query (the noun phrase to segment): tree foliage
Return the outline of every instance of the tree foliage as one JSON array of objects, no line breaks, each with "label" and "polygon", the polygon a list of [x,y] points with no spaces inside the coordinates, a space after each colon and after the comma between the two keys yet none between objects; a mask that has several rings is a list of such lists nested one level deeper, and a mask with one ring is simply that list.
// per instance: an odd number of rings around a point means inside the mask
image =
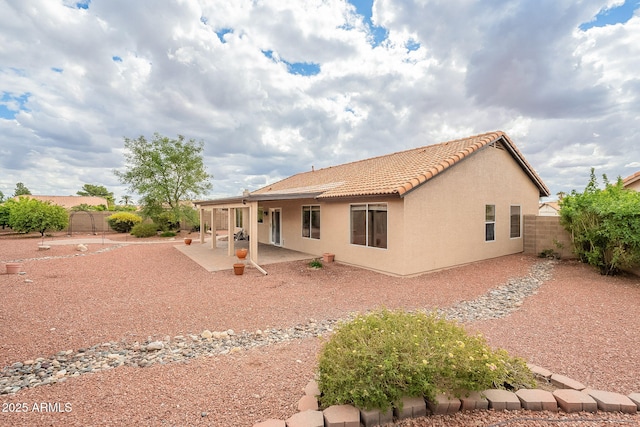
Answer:
[{"label": "tree foliage", "polygon": [[126,171],[113,171],[121,182],[129,186],[130,191],[135,192],[142,196],[143,205],[150,207],[152,211],[165,206],[181,218],[183,214],[180,209],[180,202],[193,199],[204,194],[213,187],[210,181],[212,175],[207,174],[203,159],[204,142],[191,139],[187,141],[182,135],[178,135],[178,139],[171,139],[156,133],[150,142],[143,136],[133,139],[125,138],[125,153]]},{"label": "tree foliage", "polygon": [[12,196],[17,197],[23,195],[31,195],[30,191],[22,182],[18,182],[14,191],[14,195]]},{"label": "tree foliage", "polygon": [[10,211],[9,208],[10,204],[6,203],[2,203],[4,204],[0,204],[0,226],[1,226],[3,230],[9,223],[9,215]]},{"label": "tree foliage", "polygon": [[604,174],[603,178],[605,185],[604,189],[600,189],[593,169],[592,169],[589,183],[581,194],[574,190],[560,201],[561,223],[572,236],[575,253],[582,261],[599,268],[602,275],[613,275],[624,269],[634,268],[640,265],[640,193],[625,188],[620,178],[615,184],[610,183]]},{"label": "tree foliage", "polygon": [[81,196],[102,197],[106,199],[108,203],[108,208],[114,205],[114,196],[113,192],[109,192],[106,187],[99,185],[88,184],[84,184],[81,190],[76,193],[77,195]]},{"label": "tree foliage", "polygon": [[69,219],[68,212],[61,206],[46,202],[26,197],[21,197],[17,200],[11,200],[6,202],[9,212],[9,217],[8,224],[15,232],[28,233],[34,231],[39,231],[43,237],[46,231],[58,231],[67,227]]}]

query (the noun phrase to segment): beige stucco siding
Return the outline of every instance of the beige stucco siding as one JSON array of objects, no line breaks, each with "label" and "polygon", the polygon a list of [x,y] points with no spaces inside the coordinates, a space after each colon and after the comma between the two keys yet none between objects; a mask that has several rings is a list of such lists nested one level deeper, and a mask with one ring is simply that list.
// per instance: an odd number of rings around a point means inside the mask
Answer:
[{"label": "beige stucco siding", "polygon": [[[267,212],[274,208],[280,208],[282,213],[282,246],[320,257],[325,251],[335,254],[336,261],[398,275],[411,275],[523,251],[523,226],[521,221],[519,238],[510,238],[510,206],[521,206],[521,216],[537,214],[539,205],[539,190],[506,150],[488,147],[475,153],[401,198],[397,197],[320,201],[314,199],[261,202],[260,206]],[[387,249],[351,244],[350,205],[364,203],[385,203],[387,207]],[[302,209],[303,205],[319,205],[321,222],[320,240],[302,237]],[[485,242],[485,207],[488,203],[496,206],[495,241]],[[271,211],[259,226],[259,242],[269,244],[272,216]]]},{"label": "beige stucco siding", "polygon": [[626,188],[633,190],[638,191],[640,192],[640,180],[638,180],[628,185]]},{"label": "beige stucco siding", "polygon": [[[282,212],[282,247],[303,252],[319,257],[326,252],[334,253],[336,261],[357,265],[376,270],[394,272],[397,268],[397,259],[401,257],[403,245],[402,239],[403,221],[403,201],[398,197],[390,199],[382,199],[378,198],[325,202],[312,199],[261,203],[261,207],[266,211],[275,208],[280,208]],[[387,249],[376,248],[350,244],[350,204],[383,203],[387,204],[388,230],[388,240]],[[302,208],[306,205],[320,205],[320,239],[314,239],[302,237]],[[270,244],[270,233],[273,216],[270,212],[259,226],[259,242]]]},{"label": "beige stucco siding", "polygon": [[[402,265],[400,274],[406,275],[433,270],[523,251],[523,238],[510,238],[510,206],[515,205],[520,206],[522,215],[538,213],[539,190],[506,151],[491,147],[487,147],[464,160],[442,174],[429,181],[405,197],[405,219],[406,253],[412,255],[398,262]],[[489,204],[496,206],[496,239],[492,242],[485,242],[485,207]]]}]

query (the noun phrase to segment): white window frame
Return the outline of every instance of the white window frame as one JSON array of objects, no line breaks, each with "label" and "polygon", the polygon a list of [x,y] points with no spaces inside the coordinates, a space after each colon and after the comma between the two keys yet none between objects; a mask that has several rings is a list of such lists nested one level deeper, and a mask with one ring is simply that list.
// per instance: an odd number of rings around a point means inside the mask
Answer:
[{"label": "white window frame", "polygon": [[[380,202],[382,203],[354,203],[349,205],[349,234],[350,232],[349,243],[354,246],[365,247],[384,250],[388,250],[388,242],[389,232],[388,223],[389,225],[388,216],[388,203]],[[387,215],[385,227],[386,236],[385,237],[385,246],[374,246],[369,240],[370,228],[369,230],[370,225],[369,218],[370,206],[381,206],[384,205]],[[364,206],[365,218],[365,244],[354,243],[353,238],[353,216],[352,214],[354,206]]]},{"label": "white window frame", "polygon": [[[510,205],[509,212],[510,220],[509,224],[510,226],[509,231],[510,239],[518,239],[522,238],[522,225],[523,227],[522,220],[522,210],[521,205]],[[513,217],[512,208],[518,208],[518,233],[517,237],[512,235]]]},{"label": "white window frame", "polygon": [[[316,237],[313,236],[313,222],[312,220],[313,216],[313,212],[317,212],[320,218],[321,212],[321,205],[303,205],[301,208],[301,234],[302,238],[308,239],[319,240],[321,237],[321,225],[319,225],[318,230],[318,236]],[[309,236],[305,236],[305,208],[308,208],[309,218]]]},{"label": "white window frame", "polygon": [[[485,218],[484,225],[485,223],[484,232],[484,238],[485,242],[496,242],[496,219],[497,215],[496,210],[496,204],[485,204]],[[487,234],[489,224],[493,226],[493,239],[488,239],[488,232]],[[487,209],[489,206],[493,206],[493,219],[488,219],[488,214]]]}]

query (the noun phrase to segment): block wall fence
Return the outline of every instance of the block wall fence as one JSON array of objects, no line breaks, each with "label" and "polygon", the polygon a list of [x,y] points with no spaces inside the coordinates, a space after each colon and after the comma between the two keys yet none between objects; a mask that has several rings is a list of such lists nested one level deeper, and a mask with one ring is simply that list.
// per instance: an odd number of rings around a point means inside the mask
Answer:
[{"label": "block wall fence", "polygon": [[[69,231],[73,233],[90,233],[94,232],[98,234],[105,232],[112,232],[107,221],[107,217],[108,217],[116,212],[102,211],[93,211],[89,212],[79,211],[69,213],[70,221],[66,231]],[[224,211],[217,214],[215,218],[215,230],[225,230],[227,227],[227,221],[228,211]],[[210,227],[209,221],[205,221],[205,224]]]},{"label": "block wall fence", "polygon": [[561,225],[559,216],[547,216],[525,215],[523,219],[523,223],[524,253],[530,255],[537,255],[546,250],[550,249],[560,254],[561,258],[575,258],[575,254],[573,254],[571,236]]}]

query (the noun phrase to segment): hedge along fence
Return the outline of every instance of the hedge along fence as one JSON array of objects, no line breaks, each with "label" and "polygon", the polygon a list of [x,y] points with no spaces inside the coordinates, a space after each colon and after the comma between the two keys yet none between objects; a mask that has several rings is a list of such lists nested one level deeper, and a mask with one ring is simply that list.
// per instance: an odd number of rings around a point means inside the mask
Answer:
[{"label": "hedge along fence", "polygon": [[557,253],[563,258],[577,258],[573,252],[573,245],[570,234],[564,228],[560,223],[560,216],[547,216],[525,215],[523,219],[524,223],[524,231],[523,235],[524,241],[524,253],[531,255],[538,255],[544,251],[551,250]]}]

